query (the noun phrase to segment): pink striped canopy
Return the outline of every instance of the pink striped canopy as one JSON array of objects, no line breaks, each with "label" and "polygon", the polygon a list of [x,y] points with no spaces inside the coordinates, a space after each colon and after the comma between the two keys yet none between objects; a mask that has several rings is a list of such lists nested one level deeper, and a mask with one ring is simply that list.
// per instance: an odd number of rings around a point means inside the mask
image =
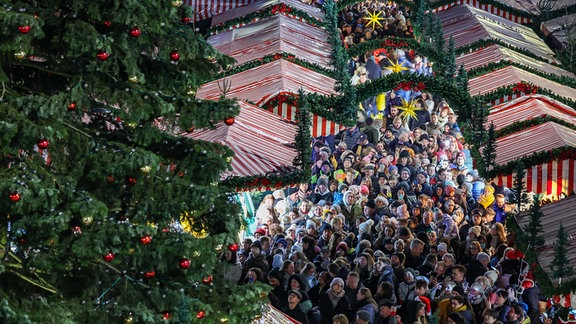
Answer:
[{"label": "pink striped canopy", "polygon": [[527,96],[523,96],[510,102],[493,107],[487,119],[487,126],[493,121],[496,131],[519,121],[524,121],[539,117],[547,116],[554,117],[572,124],[576,125],[576,111],[570,107],[546,96],[540,95],[531,95]]},{"label": "pink striped canopy", "polygon": [[508,66],[501,69],[470,79],[468,85],[469,92],[471,96],[481,95],[495,90],[503,86],[514,85],[520,82],[529,82],[535,85],[553,92],[556,94],[573,100],[576,99],[576,89],[561,84],[513,66]]},{"label": "pink striped canopy", "polygon": [[207,19],[224,12],[234,8],[244,6],[251,3],[256,0],[189,0],[185,3],[191,6],[194,12],[194,21],[196,22]]},{"label": "pink striped canopy", "polygon": [[456,48],[468,45],[480,40],[497,39],[517,48],[525,49],[547,61],[554,62],[554,53],[538,35],[530,28],[468,5],[461,5],[436,13],[442,24],[447,44],[451,36],[453,37]]},{"label": "pink striped canopy", "polygon": [[226,93],[226,98],[234,98],[255,103],[260,106],[265,103],[270,99],[282,92],[288,92],[296,94],[301,88],[306,92],[312,92],[324,95],[335,94],[334,88],[336,80],[293,63],[280,59],[230,76],[225,78],[207,83],[201,86],[197,93],[197,97],[201,99],[215,100],[220,97],[224,82],[228,82],[231,86]]},{"label": "pink striped canopy", "polygon": [[229,127],[222,122],[216,124],[216,129],[207,129],[195,130],[191,133],[182,134],[182,136],[205,141],[216,142],[229,147],[234,151],[235,155],[231,163],[232,170],[223,174],[222,179],[232,176],[252,176],[270,173],[284,172],[292,167],[293,160],[297,156],[297,152],[293,147],[294,142],[297,131],[297,126],[273,113],[247,103],[240,101],[240,114],[235,117],[235,123]]},{"label": "pink striped canopy", "polygon": [[238,65],[268,55],[283,52],[293,54],[299,59],[320,65],[328,69],[332,69],[331,62],[331,46],[327,43],[328,33],[324,30],[294,19],[289,18],[283,15],[275,15],[251,24],[214,35],[208,38],[208,42],[221,52],[236,59]]},{"label": "pink striped canopy", "polygon": [[522,157],[528,156],[536,152],[555,149],[561,147],[572,147],[576,148],[576,131],[553,122],[547,122],[498,139],[496,150],[496,164],[502,165]]},{"label": "pink striped canopy", "polygon": [[557,66],[533,58],[515,51],[499,45],[494,44],[482,49],[477,50],[473,52],[466,53],[456,58],[456,66],[464,65],[465,70],[469,70],[481,67],[491,63],[497,63],[503,61],[508,61],[527,66],[545,73],[551,73],[560,76],[576,77],[574,74]]},{"label": "pink striped canopy", "polygon": [[324,14],[321,9],[312,5],[305,4],[304,2],[296,0],[263,0],[259,1],[250,1],[250,4],[245,6],[239,6],[231,7],[232,9],[224,11],[220,14],[213,16],[211,27],[213,27],[231,20],[245,16],[251,13],[256,12],[274,5],[280,4],[285,4],[290,7],[294,8],[307,13],[308,15],[321,21],[324,19]]}]

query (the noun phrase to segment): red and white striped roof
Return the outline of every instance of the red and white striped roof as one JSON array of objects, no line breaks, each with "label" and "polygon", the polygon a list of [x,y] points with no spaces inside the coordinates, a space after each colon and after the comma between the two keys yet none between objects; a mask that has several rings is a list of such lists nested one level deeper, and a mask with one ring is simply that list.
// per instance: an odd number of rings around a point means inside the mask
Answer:
[{"label": "red and white striped roof", "polygon": [[468,87],[470,95],[473,96],[481,95],[495,90],[503,86],[514,85],[520,82],[529,82],[539,87],[553,91],[556,94],[573,100],[576,99],[576,89],[558,83],[532,73],[513,66],[508,66],[503,68],[469,80]]},{"label": "red and white striped roof", "polygon": [[[536,248],[538,260],[543,270],[547,273],[555,285],[559,280],[552,275],[552,266],[555,254],[554,247],[558,244],[557,235],[561,223],[566,231],[568,241],[566,247],[568,251],[574,251],[576,248],[576,207],[576,196],[572,196],[554,203],[548,204],[541,207],[541,223],[543,231],[541,235],[545,241],[544,245]],[[527,226],[530,221],[530,214],[526,213],[517,216],[516,219],[521,228]],[[576,253],[569,253],[567,255],[567,260],[569,264],[576,268]],[[568,278],[561,278],[564,283],[570,278],[576,278],[576,273]]]},{"label": "red and white striped roof", "polygon": [[551,73],[560,76],[576,77],[574,74],[557,66],[533,58],[502,46],[494,44],[476,51],[463,54],[456,58],[456,66],[464,65],[465,70],[469,70],[484,66],[491,63],[497,63],[503,61],[509,61],[530,67],[545,73]]},{"label": "red and white striped roof", "polygon": [[436,13],[442,24],[445,38],[447,43],[452,36],[457,48],[468,45],[480,40],[497,39],[517,48],[525,49],[546,60],[552,62],[554,61],[554,52],[538,36],[532,29],[528,27],[468,5],[460,5]]},{"label": "red and white striped roof", "polygon": [[[496,0],[496,2],[499,2],[508,6],[515,9],[536,15],[537,17],[542,12],[538,8],[539,0]],[[575,4],[573,0],[554,0],[554,10],[557,9],[564,8]]]},{"label": "red and white striped roof", "polygon": [[208,42],[221,52],[236,59],[238,65],[264,56],[281,52],[294,54],[297,58],[319,65],[328,69],[332,69],[331,62],[331,47],[326,41],[329,35],[326,31],[297,20],[289,18],[283,15],[276,15],[257,22],[208,37]]},{"label": "red and white striped roof", "polygon": [[[335,80],[322,74],[313,71],[293,63],[280,59],[224,78],[231,85],[226,94],[226,98],[234,98],[255,103],[260,106],[281,92],[288,92],[296,94],[301,88],[308,93],[312,92],[327,95],[335,94],[334,88],[335,84]],[[197,90],[197,99],[216,100],[221,96],[221,89],[224,83],[224,79],[221,79],[204,84]]]},{"label": "red and white striped roof", "polygon": [[487,124],[493,122],[496,130],[506,127],[515,122],[529,120],[537,117],[548,116],[557,118],[576,125],[576,111],[570,107],[546,96],[540,95],[530,95],[528,96],[523,96],[510,102],[493,107],[487,119]]},{"label": "red and white striped roof", "polygon": [[244,6],[255,1],[256,0],[187,0],[185,3],[193,8],[194,14],[195,14],[194,19],[195,22],[201,21],[222,13],[236,7]]},{"label": "red and white striped roof", "polygon": [[244,102],[239,102],[241,108],[239,115],[235,117],[235,123],[227,127],[223,122],[216,124],[216,129],[209,129],[195,130],[191,133],[182,134],[182,136],[212,142],[216,142],[229,147],[234,151],[235,155],[231,163],[232,171],[223,174],[222,179],[231,176],[246,176],[263,175],[269,173],[283,172],[291,168],[294,159],[297,155],[297,151],[292,147],[297,131],[297,126],[273,113]]},{"label": "red and white striped roof", "polygon": [[312,5],[309,5],[297,0],[264,0],[262,1],[256,1],[244,6],[238,6],[214,16],[212,20],[211,27],[213,27],[231,20],[245,16],[251,13],[256,12],[274,5],[280,4],[285,4],[290,7],[307,13],[308,15],[321,21],[324,19],[324,14],[321,9]]},{"label": "red and white striped roof", "polygon": [[502,165],[507,163],[540,151],[550,150],[561,147],[567,146],[576,148],[576,131],[553,122],[547,122],[498,139],[496,149],[496,164]]}]

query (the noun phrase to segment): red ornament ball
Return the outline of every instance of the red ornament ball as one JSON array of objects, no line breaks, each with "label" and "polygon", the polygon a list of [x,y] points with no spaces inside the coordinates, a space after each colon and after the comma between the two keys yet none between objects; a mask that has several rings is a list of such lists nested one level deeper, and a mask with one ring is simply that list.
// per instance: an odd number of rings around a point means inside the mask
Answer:
[{"label": "red ornament ball", "polygon": [[152,237],[149,235],[145,235],[140,238],[140,241],[142,245],[147,245],[151,243],[152,241]]},{"label": "red ornament ball", "polygon": [[207,275],[209,276],[205,276],[202,280],[202,281],[204,284],[208,284],[212,283],[213,279],[213,276],[211,275]]},{"label": "red ornament ball", "polygon": [[67,109],[70,111],[72,111],[76,109],[77,108],[77,104],[75,102],[71,102],[68,106]]},{"label": "red ornament ball", "polygon": [[179,262],[179,267],[182,269],[186,269],[190,267],[191,263],[189,259],[187,258],[182,258]]},{"label": "red ornament ball", "polygon": [[132,177],[128,177],[127,180],[126,180],[129,185],[136,185],[137,183],[137,179]]},{"label": "red ornament ball", "polygon": [[38,148],[43,150],[48,148],[49,144],[49,141],[46,139],[41,139],[37,144]]},{"label": "red ornament ball", "polygon": [[17,192],[16,192],[9,194],[9,199],[13,202],[17,202],[21,199],[21,195]]},{"label": "red ornament ball", "polygon": [[104,21],[103,24],[106,28],[109,28],[111,26],[111,22],[109,21]]},{"label": "red ornament ball", "polygon": [[235,122],[235,121],[234,117],[228,117],[224,119],[224,123],[229,126],[233,125]]},{"label": "red ornament ball", "polygon": [[204,318],[206,314],[204,310],[200,310],[196,315],[197,319],[202,319]]},{"label": "red ornament ball", "polygon": [[103,61],[104,61],[108,60],[109,56],[109,54],[108,53],[104,51],[100,51],[97,55],[98,60]]},{"label": "red ornament ball", "polygon": [[150,279],[154,277],[155,277],[156,274],[155,271],[150,271],[145,273],[144,272],[144,276],[146,279]]},{"label": "red ornament ball", "polygon": [[104,261],[108,262],[112,262],[114,260],[115,256],[112,252],[109,252],[103,256]]},{"label": "red ornament ball", "polygon": [[23,26],[19,26],[18,29],[22,34],[26,34],[30,32],[31,28],[29,25],[25,25]]},{"label": "red ornament ball", "polygon": [[169,320],[171,317],[170,313],[166,310],[165,310],[163,311],[162,312],[162,320]]},{"label": "red ornament ball", "polygon": [[237,243],[233,243],[228,245],[228,249],[232,252],[237,252],[239,248],[239,245]]},{"label": "red ornament ball", "polygon": [[178,61],[180,57],[178,51],[175,50],[170,53],[170,59],[175,62],[177,62]]},{"label": "red ornament ball", "polygon": [[182,17],[182,22],[185,24],[187,24],[191,22],[191,18],[189,17]]},{"label": "red ornament ball", "polygon": [[141,30],[136,26],[134,26],[129,32],[130,36],[133,37],[139,37],[141,34]]}]

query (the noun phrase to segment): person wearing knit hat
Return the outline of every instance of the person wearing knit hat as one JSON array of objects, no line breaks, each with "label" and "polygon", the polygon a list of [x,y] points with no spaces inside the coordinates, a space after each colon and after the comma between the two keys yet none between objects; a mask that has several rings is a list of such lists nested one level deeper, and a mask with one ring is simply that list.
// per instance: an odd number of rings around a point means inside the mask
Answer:
[{"label": "person wearing knit hat", "polygon": [[330,288],[333,288],[335,284],[336,285],[340,285],[343,289],[345,287],[344,280],[338,277],[337,277],[333,279],[330,284]]},{"label": "person wearing knit hat", "polygon": [[374,225],[374,221],[371,219],[369,219],[364,222],[361,223],[358,227],[358,236],[362,237],[362,234],[371,234],[372,226]]},{"label": "person wearing knit hat", "polygon": [[319,309],[322,316],[322,324],[332,324],[332,318],[337,314],[345,314],[350,317],[350,308],[351,306],[348,299],[345,296],[344,285],[345,287],[344,280],[341,278],[337,277],[332,280],[330,284],[330,288],[324,292],[320,295],[319,304]]},{"label": "person wearing knit hat", "polygon": [[306,222],[306,229],[311,228],[315,229],[317,228],[317,224],[314,220],[310,219],[309,218]]},{"label": "person wearing knit hat", "polygon": [[356,312],[356,323],[359,324],[366,324],[370,323],[371,318],[371,314],[370,313],[368,310],[361,309]]}]

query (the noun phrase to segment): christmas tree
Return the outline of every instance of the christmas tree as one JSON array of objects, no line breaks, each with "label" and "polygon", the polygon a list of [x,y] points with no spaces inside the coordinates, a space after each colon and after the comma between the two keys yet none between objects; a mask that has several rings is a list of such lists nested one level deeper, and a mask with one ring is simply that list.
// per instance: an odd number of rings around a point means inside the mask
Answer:
[{"label": "christmas tree", "polygon": [[165,1],[4,1],[0,9],[1,90],[0,95],[0,237],[0,323],[46,322],[69,323],[157,322],[168,319],[186,324],[195,321],[247,323],[259,313],[268,288],[262,283],[239,286],[222,278],[224,266],[217,257],[227,249],[236,254],[238,232],[242,224],[233,189],[220,184],[220,175],[229,168],[233,151],[218,144],[179,138],[178,133],[209,127],[228,127],[240,110],[236,104],[224,99],[207,102],[194,99],[196,88],[233,63],[213,49],[190,25],[191,10],[179,0]]}]

